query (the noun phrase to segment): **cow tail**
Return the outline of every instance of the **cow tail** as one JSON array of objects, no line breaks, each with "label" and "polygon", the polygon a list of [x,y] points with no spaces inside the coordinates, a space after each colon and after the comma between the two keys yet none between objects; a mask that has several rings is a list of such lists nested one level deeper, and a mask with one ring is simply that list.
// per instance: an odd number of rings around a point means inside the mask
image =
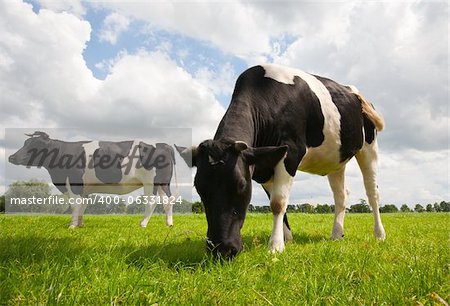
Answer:
[{"label": "cow tail", "polygon": [[362,109],[362,113],[373,123],[377,131],[380,132],[384,129],[385,125],[384,119],[382,117],[375,109],[371,103],[366,99],[360,93],[357,88],[353,86],[349,86],[351,90],[361,102]]}]

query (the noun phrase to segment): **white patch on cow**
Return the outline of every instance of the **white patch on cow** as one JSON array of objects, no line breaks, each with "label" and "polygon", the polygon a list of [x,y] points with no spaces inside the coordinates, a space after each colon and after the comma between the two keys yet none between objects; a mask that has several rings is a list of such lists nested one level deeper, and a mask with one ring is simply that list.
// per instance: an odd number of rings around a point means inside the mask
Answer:
[{"label": "white patch on cow", "polygon": [[278,214],[274,214],[273,217],[273,227],[272,234],[269,241],[269,251],[273,253],[279,252],[280,253],[284,251],[285,245],[284,240],[283,225],[283,221],[284,213],[280,213]]},{"label": "white patch on cow", "polygon": [[298,71],[292,68],[286,67],[270,64],[265,64],[267,65],[262,65],[265,71],[265,77],[273,79],[281,83],[292,85],[294,85],[294,78],[297,74],[299,77]]},{"label": "white patch on cow", "polygon": [[[142,220],[140,224],[142,228],[146,228],[149,221],[156,207],[156,201],[153,202],[155,203],[147,203],[145,206],[144,218]],[[153,191],[153,180],[151,185],[146,183],[144,185],[144,194],[147,195],[151,195]],[[158,194],[160,190],[160,188],[159,187],[158,190]]]},{"label": "white patch on cow", "polygon": [[269,241],[269,251],[274,252],[283,252],[285,245],[284,240],[284,224],[283,219],[289,199],[290,191],[292,184],[293,178],[287,171],[284,164],[284,158],[275,166],[273,180],[271,183],[270,203],[273,214],[273,228],[271,237]]},{"label": "white patch on cow", "polygon": [[340,155],[339,151],[341,146],[340,133],[340,114],[336,106],[332,100],[331,94],[321,81],[314,76],[300,70],[291,68],[274,65],[262,65],[266,72],[265,77],[271,78],[279,82],[293,85],[295,76],[297,76],[307,83],[312,92],[314,92],[320,103],[322,113],[324,117],[324,125],[323,129],[324,139],[323,143],[319,146],[314,148],[307,148],[307,151],[300,164],[298,170],[315,174],[324,175],[336,171],[344,166],[340,162]]},{"label": "white patch on cow", "polygon": [[343,168],[335,172],[329,174],[328,178],[331,189],[333,193],[335,205],[335,215],[334,224],[332,232],[332,239],[335,240],[341,239],[344,235],[344,221],[346,204],[346,200],[348,193],[345,186],[345,166]]},{"label": "white patch on cow", "polygon": [[70,183],[69,178],[68,176],[65,183],[66,183],[65,187],[67,188],[67,192],[65,194],[66,197],[72,199],[71,207],[72,213],[72,219],[69,228],[72,229],[83,226],[83,215],[85,210],[87,206],[87,203],[83,201],[76,199],[80,199],[83,197],[81,196],[73,193]]},{"label": "white patch on cow", "polygon": [[[139,145],[140,141],[134,141],[128,154],[122,161],[122,180],[116,184],[105,184],[97,178],[94,168],[87,165],[83,176],[84,188],[84,194],[101,193],[121,195],[130,193],[144,186],[144,195],[149,197],[153,196],[153,184],[156,173],[156,169],[155,168],[148,170],[141,166],[137,167],[138,161],[140,164],[139,151]],[[86,155],[86,162],[90,163],[95,151],[99,146],[98,140],[83,145]],[[148,204],[145,207],[144,217],[141,223],[141,227],[146,227],[156,207],[156,203],[152,205]],[[169,226],[173,224],[172,217],[172,210],[167,209],[166,214],[167,218],[166,222]],[[73,211],[82,218],[82,214],[78,209]],[[163,192],[159,190],[159,196],[165,196]],[[75,216],[73,213],[72,220],[73,218],[72,224],[74,224]]]},{"label": "white patch on cow", "polygon": [[[142,187],[144,183],[153,184],[153,180],[155,175],[155,168],[149,171],[142,167],[136,168],[136,166],[139,160],[139,148],[138,150],[139,141],[134,141],[128,154],[122,161],[122,180],[116,184],[105,184],[97,178],[94,167],[87,167],[87,168],[83,176],[83,182],[85,182],[84,191],[85,194],[96,193],[102,193],[122,195],[127,194]],[[90,163],[95,151],[99,146],[97,141],[91,142],[83,145],[86,153],[87,163]]]},{"label": "white patch on cow", "polygon": [[363,148],[356,154],[357,161],[362,173],[367,196],[372,210],[374,221],[374,227],[373,231],[376,238],[380,240],[384,240],[386,236],[384,228],[382,224],[379,209],[379,196],[377,182],[377,172],[378,150],[377,140],[376,139],[370,144],[364,142]]},{"label": "white patch on cow", "polygon": [[349,87],[351,92],[356,94],[360,94],[359,90],[353,85],[347,85],[347,87]]},{"label": "white patch on cow", "polygon": [[[284,238],[285,242],[293,241],[293,236],[291,231],[284,222],[284,219],[283,222],[283,230]],[[269,199],[272,193],[273,183],[273,179],[270,179],[269,181],[263,184],[262,184],[264,188],[269,195]],[[253,170],[251,168],[251,175],[253,174]]]}]

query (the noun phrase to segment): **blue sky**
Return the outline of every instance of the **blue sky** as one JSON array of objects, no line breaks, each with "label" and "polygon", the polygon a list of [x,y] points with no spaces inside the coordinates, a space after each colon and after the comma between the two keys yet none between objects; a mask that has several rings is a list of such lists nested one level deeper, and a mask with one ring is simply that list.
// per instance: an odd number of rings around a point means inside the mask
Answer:
[{"label": "blue sky", "polygon": [[[76,0],[38,0],[25,3],[18,0],[0,2],[0,91],[2,95],[2,154],[6,156],[5,129],[17,127],[33,129],[76,128],[86,131],[86,137],[142,137],[147,130],[156,126],[192,128],[193,144],[212,137],[228,105],[235,81],[239,74],[252,65],[269,62],[290,66],[331,78],[339,82],[356,85],[384,116],[388,128],[379,135],[380,151],[380,189],[384,203],[404,204],[429,203],[449,199],[448,88],[448,3],[443,1],[366,2],[362,1],[301,2],[243,1],[212,2],[88,2]],[[295,203],[310,202],[333,202],[326,179],[298,173],[290,199]],[[352,190],[350,203],[365,197],[358,168],[350,163],[348,171],[348,186]],[[264,192],[255,185],[252,202],[259,204],[268,204]],[[3,172],[0,179],[4,186],[7,181]]]}]

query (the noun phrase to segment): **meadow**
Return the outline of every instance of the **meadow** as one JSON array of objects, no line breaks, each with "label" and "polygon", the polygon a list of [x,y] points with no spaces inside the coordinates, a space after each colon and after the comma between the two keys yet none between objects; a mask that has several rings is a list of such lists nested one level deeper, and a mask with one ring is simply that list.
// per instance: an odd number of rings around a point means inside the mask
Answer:
[{"label": "meadow", "polygon": [[372,234],[372,216],[368,214],[347,214],[345,238],[339,242],[329,240],[334,215],[297,214],[289,215],[295,241],[287,245],[284,253],[275,255],[267,253],[267,245],[273,223],[269,214],[249,214],[242,230],[245,250],[232,261],[217,262],[205,253],[206,220],[204,215],[175,215],[173,228],[166,228],[163,216],[154,216],[145,230],[139,227],[140,216],[85,216],[85,228],[67,230],[70,216],[38,216],[0,215],[0,305],[54,304],[67,305],[242,305],[359,305],[440,304],[440,298],[450,301],[450,259],[449,236],[450,214],[438,213],[399,213],[382,215],[388,239],[383,242],[376,241]]}]

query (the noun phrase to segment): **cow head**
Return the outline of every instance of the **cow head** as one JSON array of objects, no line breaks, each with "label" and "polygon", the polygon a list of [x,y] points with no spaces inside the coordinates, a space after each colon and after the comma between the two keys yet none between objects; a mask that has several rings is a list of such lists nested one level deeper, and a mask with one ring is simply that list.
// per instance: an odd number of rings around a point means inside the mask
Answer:
[{"label": "cow head", "polygon": [[44,150],[47,150],[50,139],[46,133],[37,131],[32,134],[24,134],[30,137],[24,143],[23,147],[15,153],[8,158],[9,162],[16,165],[35,166],[42,166],[43,160],[41,155]]},{"label": "cow head", "polygon": [[196,166],[197,170],[194,182],[196,189],[204,204],[208,226],[207,237],[207,248],[216,256],[231,258],[242,250],[242,240],[240,232],[242,228],[251,196],[252,187],[251,182],[254,167],[258,165],[273,169],[278,162],[286,155],[287,146],[253,148],[240,141],[208,140],[203,142],[197,147],[187,148],[174,146],[190,167]]}]

